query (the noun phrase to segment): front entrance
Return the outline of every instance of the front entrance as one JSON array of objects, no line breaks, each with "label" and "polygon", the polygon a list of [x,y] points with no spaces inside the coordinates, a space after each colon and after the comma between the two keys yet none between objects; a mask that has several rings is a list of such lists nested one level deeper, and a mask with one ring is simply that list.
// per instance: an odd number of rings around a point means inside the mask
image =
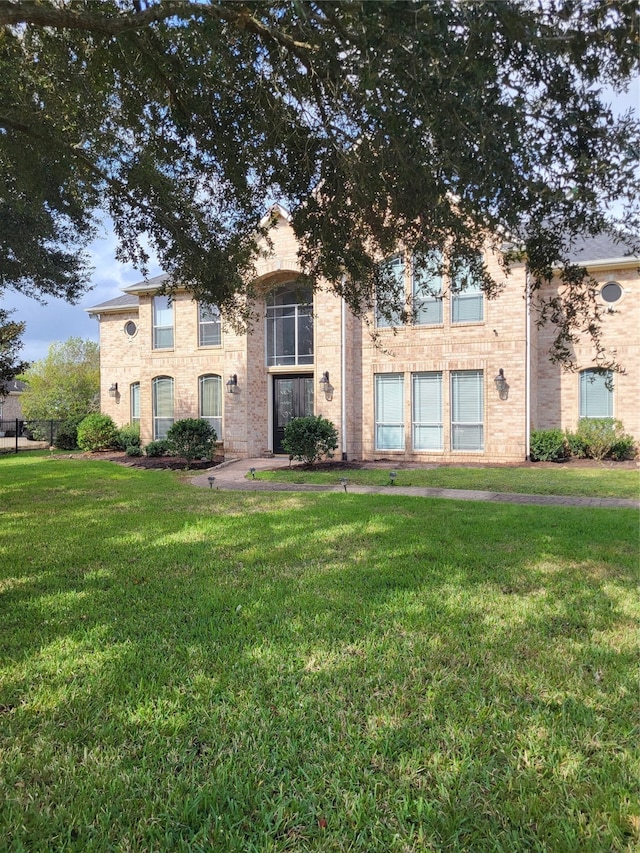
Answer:
[{"label": "front entrance", "polygon": [[274,398],[273,403],[273,452],[278,455],[285,452],[282,446],[285,426],[294,418],[314,415],[314,378],[308,375],[284,375],[274,376],[273,385]]}]

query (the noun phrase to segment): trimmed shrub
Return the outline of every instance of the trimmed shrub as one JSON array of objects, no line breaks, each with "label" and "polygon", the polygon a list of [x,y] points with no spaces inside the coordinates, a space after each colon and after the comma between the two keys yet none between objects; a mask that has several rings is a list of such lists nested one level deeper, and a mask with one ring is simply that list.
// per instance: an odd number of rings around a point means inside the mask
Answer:
[{"label": "trimmed shrub", "polygon": [[140,445],[139,444],[135,445],[130,445],[125,448],[125,452],[127,456],[134,457],[139,457],[143,455],[143,451]]},{"label": "trimmed shrub", "polygon": [[78,426],[82,419],[73,418],[65,421],[59,425],[56,434],[53,444],[56,448],[64,450],[75,450],[78,446]]},{"label": "trimmed shrub", "polygon": [[610,455],[621,441],[620,449],[629,448],[634,444],[632,438],[624,433],[623,425],[619,420],[611,418],[583,418],[579,420],[576,434],[585,446],[585,455],[590,458],[601,460]]},{"label": "trimmed shrub", "polygon": [[609,454],[609,458],[618,461],[634,459],[637,454],[637,447],[633,438],[629,435],[623,435],[611,448]]},{"label": "trimmed shrub", "polygon": [[332,422],[319,416],[307,416],[309,417],[294,418],[284,428],[283,448],[291,458],[301,461],[310,466],[324,457],[333,457],[333,452],[338,446],[338,437],[336,429]]},{"label": "trimmed shrub", "polygon": [[203,458],[210,459],[213,454],[217,437],[215,431],[205,419],[184,419],[176,421],[169,429],[167,435],[167,441],[171,450],[174,454],[185,458],[189,465],[195,458]]},{"label": "trimmed shrub", "polygon": [[146,455],[150,457],[160,457],[169,454],[169,445],[167,440],[162,439],[160,440],[153,441],[146,445],[145,450]]},{"label": "trimmed shrub", "polygon": [[531,461],[545,461],[560,462],[567,458],[567,447],[564,433],[559,429],[548,429],[544,430],[536,430],[532,431],[530,439],[530,457]]},{"label": "trimmed shrub", "polygon": [[131,423],[121,427],[118,431],[118,443],[119,449],[125,450],[129,447],[140,446],[140,428],[138,423]]},{"label": "trimmed shrub", "polygon": [[95,413],[89,415],[82,420],[78,426],[77,433],[77,443],[79,448],[84,451],[96,451],[108,449],[117,446],[118,434],[117,428],[111,416]]},{"label": "trimmed shrub", "polygon": [[575,433],[567,431],[565,434],[567,445],[570,456],[577,458],[585,458],[587,455],[587,448],[582,438]]}]

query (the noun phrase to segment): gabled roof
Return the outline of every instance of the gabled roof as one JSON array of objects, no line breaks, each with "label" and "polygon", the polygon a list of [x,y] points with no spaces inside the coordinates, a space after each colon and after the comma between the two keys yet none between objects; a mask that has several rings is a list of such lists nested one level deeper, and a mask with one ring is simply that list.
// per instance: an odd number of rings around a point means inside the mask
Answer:
[{"label": "gabled roof", "polygon": [[98,314],[115,313],[125,311],[137,310],[139,306],[139,297],[132,295],[127,294],[109,300],[92,307],[83,309],[92,316]]},{"label": "gabled roof", "polygon": [[593,263],[603,264],[608,263],[615,264],[632,263],[640,260],[634,253],[631,247],[610,233],[603,233],[598,235],[577,239],[570,249],[569,258],[571,262],[587,266]]},{"label": "gabled roof", "polygon": [[158,289],[168,281],[169,277],[167,274],[161,274],[123,288],[122,288],[124,292],[130,294],[152,292]]},{"label": "gabled roof", "polygon": [[17,393],[21,393],[27,388],[27,384],[21,380],[12,379],[0,383],[0,393],[4,394]]}]

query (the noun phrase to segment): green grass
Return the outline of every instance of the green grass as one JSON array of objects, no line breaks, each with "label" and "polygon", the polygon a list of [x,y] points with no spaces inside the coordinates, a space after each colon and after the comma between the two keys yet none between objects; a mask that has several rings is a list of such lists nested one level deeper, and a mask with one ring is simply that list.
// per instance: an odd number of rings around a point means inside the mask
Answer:
[{"label": "green grass", "polygon": [[[542,494],[597,497],[639,498],[640,494],[640,478],[637,470],[606,468],[570,468],[559,465],[553,468],[466,468],[456,467],[396,469],[397,473],[396,485],[439,488],[482,490],[507,493]],[[346,476],[352,485],[389,486],[389,469],[352,469],[345,471],[322,471],[304,470],[300,465],[291,469],[282,469],[256,473],[256,479],[298,483],[338,485],[342,476]]]},{"label": "green grass", "polygon": [[191,487],[180,474],[123,468],[109,463],[19,456],[0,460],[0,847],[4,851],[361,851],[577,851],[633,851],[640,842],[637,709],[638,527],[634,510],[521,507],[380,495],[229,492]]}]

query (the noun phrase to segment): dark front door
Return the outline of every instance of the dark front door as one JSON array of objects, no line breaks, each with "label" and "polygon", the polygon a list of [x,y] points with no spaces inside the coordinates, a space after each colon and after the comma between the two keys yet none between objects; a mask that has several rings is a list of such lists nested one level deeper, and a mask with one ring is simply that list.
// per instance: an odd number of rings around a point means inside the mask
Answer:
[{"label": "dark front door", "polygon": [[282,446],[282,441],[284,437],[284,428],[293,418],[313,415],[314,399],[314,381],[312,376],[287,375],[274,377],[273,387],[274,391],[273,420],[273,449],[275,454],[281,454],[285,452]]}]

